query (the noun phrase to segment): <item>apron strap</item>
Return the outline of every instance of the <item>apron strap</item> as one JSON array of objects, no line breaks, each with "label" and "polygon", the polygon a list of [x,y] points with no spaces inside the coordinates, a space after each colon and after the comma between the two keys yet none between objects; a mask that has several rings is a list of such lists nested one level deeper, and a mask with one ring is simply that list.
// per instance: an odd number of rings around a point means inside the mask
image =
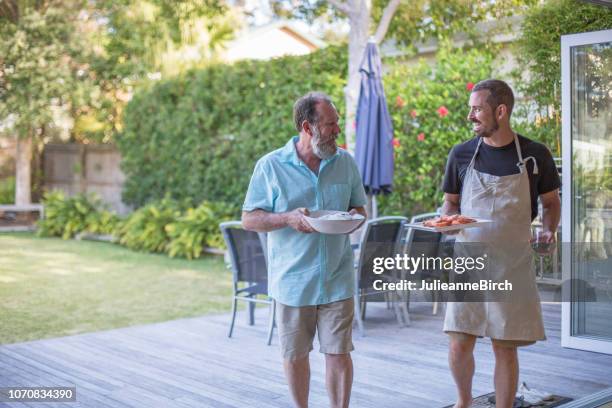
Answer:
[{"label": "apron strap", "polygon": [[518,139],[518,137],[516,133],[514,133],[514,140],[517,153],[519,160],[520,161],[516,164],[519,168],[520,173],[522,173],[526,167],[526,164],[528,160],[532,160],[534,165],[533,174],[538,174],[539,172],[537,164],[537,162],[534,156],[530,156],[523,159],[522,154],[522,153]]},{"label": "apron strap", "polygon": [[514,133],[514,139],[515,145],[517,152],[519,160],[519,163],[524,163],[523,156],[522,158],[522,153],[518,139],[518,137],[516,133]]},{"label": "apron strap", "polygon": [[525,164],[528,162],[526,161],[532,160],[533,162],[533,174],[535,175],[539,174],[538,165],[537,167],[537,162],[534,156],[530,156],[525,158],[523,163]]},{"label": "apron strap", "polygon": [[478,154],[479,148],[482,142],[482,137],[479,137],[478,143],[474,153],[468,166],[468,169],[473,168],[474,166],[476,155]]}]

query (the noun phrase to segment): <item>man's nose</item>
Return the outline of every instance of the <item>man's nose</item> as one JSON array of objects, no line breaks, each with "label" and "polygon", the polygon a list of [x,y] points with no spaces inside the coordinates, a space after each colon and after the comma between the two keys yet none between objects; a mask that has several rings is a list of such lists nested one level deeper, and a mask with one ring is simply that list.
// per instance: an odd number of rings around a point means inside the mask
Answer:
[{"label": "man's nose", "polygon": [[467,118],[468,121],[471,121],[474,117],[473,111],[471,109],[468,113]]}]

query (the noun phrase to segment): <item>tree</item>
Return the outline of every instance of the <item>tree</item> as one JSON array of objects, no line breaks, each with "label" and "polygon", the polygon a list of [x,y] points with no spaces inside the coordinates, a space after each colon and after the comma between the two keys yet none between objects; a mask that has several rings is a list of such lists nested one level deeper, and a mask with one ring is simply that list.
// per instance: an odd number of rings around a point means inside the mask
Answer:
[{"label": "tree", "polygon": [[488,19],[500,19],[520,11],[535,3],[537,0],[481,0],[477,1],[457,0],[415,0],[411,1],[393,0],[312,0],[307,1],[285,0],[271,0],[274,11],[279,15],[295,17],[310,20],[330,12],[333,18],[347,18],[350,28],[348,39],[348,75],[345,93],[346,108],[345,121],[345,132],[347,147],[351,152],[354,147],[354,123],[360,85],[359,66],[369,38],[378,44],[382,43],[388,32],[401,46],[414,49],[415,44],[433,37],[440,39],[451,37],[458,32],[470,34],[471,38],[476,38],[475,23]]},{"label": "tree", "polygon": [[135,88],[163,77],[175,75],[192,68],[205,66],[215,60],[224,43],[231,39],[238,24],[236,16],[218,0],[118,0],[113,2],[101,1],[89,2],[84,14],[93,27],[88,34],[92,46],[88,75],[96,85],[98,93],[88,104],[81,107],[81,111],[75,113],[76,119],[74,137],[78,141],[112,143],[114,136],[122,129],[122,113]]},{"label": "tree", "polygon": [[[121,127],[121,116],[124,105],[129,99],[133,88],[151,80],[148,75],[176,69],[183,70],[210,60],[221,44],[231,38],[236,24],[220,0],[118,0],[114,2],[83,0],[0,0],[0,124],[14,133],[17,139],[15,204],[28,204],[31,200],[31,164],[33,149],[57,127],[58,115],[65,116],[75,125],[71,127],[72,140],[80,141],[111,142],[113,136]],[[196,51],[196,58],[187,62],[182,56]]]},{"label": "tree", "polygon": [[[519,68],[514,71],[514,79],[519,92],[527,97],[527,102],[518,107],[517,116],[523,119],[519,125],[518,129],[547,144],[556,156],[561,156],[561,50],[560,43],[562,35],[608,29],[612,28],[612,9],[601,5],[591,4],[576,0],[547,0],[526,12],[521,34],[516,44],[516,53]],[[599,89],[600,95],[607,95],[610,91],[609,67],[600,65],[601,61],[588,59],[585,62],[591,66],[587,72],[600,72],[594,78],[602,78],[601,82],[590,84],[595,89]],[[597,102],[596,97],[591,102]]]},{"label": "tree", "polygon": [[31,164],[33,144],[44,136],[54,121],[54,115],[66,104],[70,103],[72,90],[78,78],[78,71],[82,63],[79,59],[82,45],[73,28],[77,19],[81,1],[34,1],[4,0],[0,3],[0,122],[13,131],[17,139],[15,203],[19,205],[31,203]]}]

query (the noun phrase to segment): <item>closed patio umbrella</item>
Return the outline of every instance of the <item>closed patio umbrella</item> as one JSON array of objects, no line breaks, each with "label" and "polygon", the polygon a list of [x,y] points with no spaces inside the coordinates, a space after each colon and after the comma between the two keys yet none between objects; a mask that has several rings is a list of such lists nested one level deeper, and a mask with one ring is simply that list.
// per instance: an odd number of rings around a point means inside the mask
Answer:
[{"label": "closed patio umbrella", "polygon": [[371,39],[367,45],[360,69],[361,77],[361,82],[356,121],[356,141],[355,158],[362,177],[362,181],[366,191],[372,200],[372,218],[377,218],[376,195],[391,193],[394,167],[393,148],[393,131],[382,83],[382,75],[381,60],[375,42]]}]

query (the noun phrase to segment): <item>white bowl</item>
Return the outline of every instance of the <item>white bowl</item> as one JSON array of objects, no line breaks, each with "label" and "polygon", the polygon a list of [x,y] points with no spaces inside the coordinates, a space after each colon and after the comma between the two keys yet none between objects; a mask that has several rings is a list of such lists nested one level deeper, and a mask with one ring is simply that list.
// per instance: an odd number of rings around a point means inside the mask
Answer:
[{"label": "white bowl", "polygon": [[340,211],[318,210],[320,211],[312,211],[309,216],[305,216],[306,221],[310,224],[310,226],[318,232],[326,234],[347,234],[360,226],[365,221],[365,217],[359,214],[355,215],[353,219],[347,220],[322,220],[318,218],[326,215],[344,213]]}]

